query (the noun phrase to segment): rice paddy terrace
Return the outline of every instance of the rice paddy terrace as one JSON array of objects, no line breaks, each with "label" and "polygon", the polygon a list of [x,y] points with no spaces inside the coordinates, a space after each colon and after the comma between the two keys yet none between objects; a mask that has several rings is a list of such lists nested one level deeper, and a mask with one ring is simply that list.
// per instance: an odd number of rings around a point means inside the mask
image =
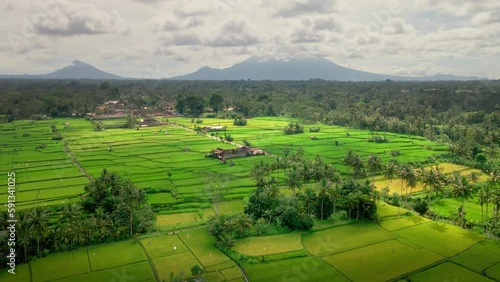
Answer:
[{"label": "rice paddy terrace", "polygon": [[[399,209],[385,204],[379,204],[380,223],[339,221],[316,227],[311,231],[263,237],[251,237],[237,240],[232,250],[248,258],[242,265],[250,281],[444,281],[500,281],[500,244],[475,233],[444,223],[433,222],[421,217],[404,213],[398,217]],[[53,254],[26,264],[18,265],[16,276],[4,272],[0,272],[0,280],[5,282],[44,281],[123,281],[169,281],[171,274],[190,273],[190,266],[199,265],[207,270],[203,277],[207,281],[245,281],[238,265],[214,246],[215,238],[204,228],[179,231],[172,234],[152,234],[132,240],[83,248],[70,252]]]},{"label": "rice paddy terrace", "polygon": [[[229,144],[190,131],[195,125],[188,118],[176,118],[169,121],[177,125],[140,128],[140,130],[119,128],[95,131],[91,122],[83,119],[59,119],[40,121],[20,121],[0,125],[0,153],[2,157],[0,163],[0,172],[4,174],[15,170],[17,179],[17,200],[19,208],[56,205],[79,200],[79,196],[84,192],[83,188],[90,178],[99,176],[103,168],[119,173],[122,177],[131,179],[137,186],[142,188],[153,187],[167,191],[150,195],[149,203],[168,206],[162,213],[170,213],[208,211],[212,207],[203,191],[210,173],[228,175],[224,185],[226,200],[241,199],[249,194],[254,188],[254,181],[250,178],[249,173],[254,163],[262,161],[272,161],[272,157],[260,156],[234,159],[235,166],[222,165],[216,159],[204,158],[206,154],[215,148],[234,149],[235,145]],[[367,142],[372,132],[331,126],[321,126],[321,132],[314,133],[317,139],[311,140],[307,125],[304,134],[284,135],[282,130],[292,119],[268,118],[249,119],[247,127],[234,126],[230,120],[205,119],[202,125],[220,125],[228,127],[226,132],[220,132],[221,137],[224,133],[234,136],[234,142],[242,145],[245,140],[273,155],[284,155],[284,148],[296,149],[302,148],[306,156],[312,158],[319,154],[343,173],[349,172],[340,162],[350,148],[364,158],[374,153],[379,154],[384,162],[393,157],[402,162],[415,162],[426,161],[428,157],[446,151],[446,145],[428,141],[422,138],[387,133],[390,142],[380,144]],[[64,139],[52,140],[51,123],[55,125]],[[118,120],[104,120],[105,125],[113,125],[124,121]],[[397,149],[401,154],[395,158],[389,153]],[[0,203],[5,203],[7,197],[1,197]]]},{"label": "rice paddy terrace", "polygon": [[[255,162],[272,161],[272,156],[257,156],[234,159],[235,166],[223,165],[217,160],[204,157],[214,148],[235,149],[235,145],[216,140],[225,133],[234,137],[234,142],[240,144],[247,142],[273,155],[283,156],[286,147],[296,151],[300,146],[306,157],[322,156],[344,174],[350,171],[340,162],[350,148],[365,159],[372,153],[380,155],[384,162],[393,158],[401,162],[425,162],[432,156],[446,151],[446,145],[433,142],[421,138],[388,133],[389,143],[375,143],[366,141],[373,134],[367,131],[321,125],[321,132],[309,133],[294,135],[283,135],[283,129],[292,119],[260,118],[249,120],[246,127],[233,126],[232,120],[203,119],[203,125],[226,125],[227,131],[212,136],[194,133],[190,129],[197,125],[185,118],[170,119],[171,125],[133,129],[116,128],[97,132],[89,121],[82,119],[57,119],[45,121],[20,121],[0,125],[0,172],[4,174],[15,170],[18,208],[59,205],[78,200],[90,178],[99,176],[103,168],[131,179],[138,187],[164,189],[160,193],[148,194],[148,203],[162,207],[156,220],[160,231],[171,231],[186,227],[191,228],[177,232],[152,234],[128,241],[88,247],[65,253],[59,253],[18,266],[16,277],[1,272],[0,281],[107,281],[125,279],[136,281],[168,281],[171,273],[190,273],[190,266],[198,264],[207,270],[203,277],[208,281],[243,281],[244,274],[233,260],[214,247],[215,239],[201,226],[215,211],[204,190],[210,174],[223,174],[229,176],[223,184],[226,197],[219,207],[220,214],[234,214],[242,211],[244,206],[242,199],[254,190],[255,185],[249,174]],[[264,237],[253,237],[237,240],[232,250],[248,258],[243,266],[250,281],[276,281],[280,280],[309,281],[329,280],[342,281],[383,281],[404,279],[408,281],[500,281],[500,244],[475,233],[444,223],[432,222],[424,218],[404,213],[400,216],[397,208],[381,203],[379,207],[380,222],[341,221],[316,224],[312,231]],[[446,174],[457,170],[466,174],[472,172],[471,168],[442,163]],[[64,140],[52,140],[51,124],[55,124]],[[437,207],[443,210],[456,208],[449,198]],[[387,180],[375,175],[374,182],[379,189],[386,186]],[[398,192],[400,185],[396,180],[389,184],[390,189]],[[104,122],[111,125],[124,121],[114,120]],[[398,157],[390,154],[395,150],[400,151]],[[0,195],[3,205],[7,198]],[[468,216],[479,216],[471,211]]]}]

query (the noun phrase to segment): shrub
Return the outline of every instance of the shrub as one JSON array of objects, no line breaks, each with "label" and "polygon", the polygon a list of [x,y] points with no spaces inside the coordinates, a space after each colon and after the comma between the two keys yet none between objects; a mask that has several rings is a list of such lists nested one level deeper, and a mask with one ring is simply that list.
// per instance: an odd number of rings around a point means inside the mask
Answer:
[{"label": "shrub", "polygon": [[247,122],[247,121],[244,117],[240,116],[234,118],[234,125],[239,126],[246,126]]},{"label": "shrub", "polygon": [[226,135],[225,138],[226,141],[231,142],[235,139],[230,135]]},{"label": "shrub", "polygon": [[290,135],[302,133],[304,132],[304,128],[297,122],[291,122],[288,126],[284,128],[284,132],[286,135]]},{"label": "shrub", "polygon": [[390,152],[391,156],[395,157],[400,155],[400,151],[398,150],[393,150]]},{"label": "shrub", "polygon": [[314,126],[310,128],[309,131],[310,132],[320,132],[320,127],[316,126]]},{"label": "shrub", "polygon": [[389,141],[390,140],[385,137],[385,136],[383,137],[377,134],[376,135],[372,135],[369,139],[368,137],[368,142],[381,143],[388,143]]},{"label": "shrub", "polygon": [[63,139],[62,135],[58,132],[54,133],[53,132],[52,139],[53,140],[61,140]]},{"label": "shrub", "polygon": [[30,133],[29,132],[25,132],[25,134],[24,132],[22,136],[25,137],[29,137],[30,135]]},{"label": "shrub", "polygon": [[413,204],[413,209],[417,212],[422,216],[427,213],[428,209],[429,211],[429,206],[427,202],[418,198],[414,205]]}]

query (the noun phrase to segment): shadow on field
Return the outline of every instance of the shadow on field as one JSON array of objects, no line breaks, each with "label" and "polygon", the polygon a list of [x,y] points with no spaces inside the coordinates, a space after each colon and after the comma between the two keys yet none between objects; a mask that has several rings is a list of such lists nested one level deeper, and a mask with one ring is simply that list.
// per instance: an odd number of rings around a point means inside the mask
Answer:
[{"label": "shadow on field", "polygon": [[430,224],[430,227],[434,230],[440,232],[444,232],[449,228],[446,225],[446,224],[435,222],[434,222]]}]

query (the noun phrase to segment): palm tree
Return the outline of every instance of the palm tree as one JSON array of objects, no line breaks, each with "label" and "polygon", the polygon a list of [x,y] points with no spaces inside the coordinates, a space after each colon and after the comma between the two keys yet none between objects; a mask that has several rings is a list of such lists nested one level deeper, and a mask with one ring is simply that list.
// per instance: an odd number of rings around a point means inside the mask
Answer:
[{"label": "palm tree", "polygon": [[357,207],[358,207],[359,202],[359,198],[358,197],[357,192],[350,192],[345,199],[347,207],[348,207],[348,220],[350,221],[351,216],[351,212]]},{"label": "palm tree", "polygon": [[278,156],[278,157],[275,158],[273,164],[274,168],[277,169],[278,173],[278,181],[279,183],[280,175],[280,171],[283,167],[284,169],[285,162],[283,157]]},{"label": "palm tree", "polygon": [[369,169],[372,174],[372,178],[374,176],[376,172],[382,169],[382,160],[380,156],[375,154],[371,154],[373,155],[370,155],[367,161],[367,164]]},{"label": "palm tree", "polygon": [[360,156],[356,154],[355,154],[354,158],[353,156],[351,167],[352,166],[354,174],[354,177],[357,178],[358,176],[362,176],[365,174],[364,167],[364,163]]},{"label": "palm tree", "polygon": [[484,226],[484,230],[486,233],[486,227],[484,219],[484,210],[483,208],[484,204],[488,202],[489,200],[488,190],[483,187],[478,192],[478,201],[480,205],[481,209],[481,211],[482,225]]},{"label": "palm tree", "polygon": [[495,189],[492,193],[491,198],[491,202],[494,206],[494,226],[496,232],[498,230],[498,226],[500,207],[500,189]]},{"label": "palm tree", "polygon": [[460,173],[455,173],[454,172],[452,185],[453,189],[453,194],[455,197],[459,196],[462,198],[462,202],[460,212],[461,224],[463,228],[465,224],[465,219],[464,202],[466,198],[470,198],[471,196],[472,190],[472,186],[469,181],[469,179],[465,176],[458,174]]},{"label": "palm tree", "polygon": [[225,250],[227,250],[231,248],[234,244],[235,243],[235,239],[231,236],[223,234],[224,235],[219,236],[219,239],[216,245]]},{"label": "palm tree", "polygon": [[336,206],[338,201],[342,196],[342,189],[338,182],[328,191],[333,202],[333,214],[336,214]]},{"label": "palm tree", "polygon": [[[322,179],[320,183],[320,190],[319,195],[318,195],[321,200],[320,214],[320,218],[321,222],[323,220],[324,208],[324,200],[328,195],[331,187],[331,183],[326,179]],[[335,203],[334,205],[334,211],[335,209]]]},{"label": "palm tree", "polygon": [[353,163],[353,161],[355,154],[351,149],[349,149],[346,155],[342,161],[342,164],[349,168],[351,168]]},{"label": "palm tree", "polygon": [[293,165],[287,174],[286,183],[291,190],[294,195],[295,193],[296,188],[301,189],[302,186],[301,181],[301,175],[299,171],[295,165]]},{"label": "palm tree", "polygon": [[76,231],[77,231],[78,220],[80,217],[81,211],[81,207],[78,203],[69,204],[65,205],[61,214],[61,219],[64,225],[64,231],[66,239],[70,244],[71,250],[73,247],[73,243],[75,239],[78,235]]},{"label": "palm tree", "polygon": [[109,228],[112,226],[112,222],[109,220],[109,216],[102,208],[98,208],[95,212],[94,216],[93,217],[93,223],[95,227],[96,236],[100,239],[106,238],[110,233],[110,232]]},{"label": "palm tree", "polygon": [[387,178],[387,187],[390,187],[390,184],[393,180],[394,179],[398,169],[398,165],[397,160],[393,159],[390,159],[386,165],[384,173],[384,177]]},{"label": "palm tree", "polygon": [[[491,171],[488,179],[487,192],[490,197],[490,201],[486,201],[486,217],[488,218],[489,214],[488,209],[488,205],[490,202],[495,206],[494,200],[495,196],[498,191],[498,190],[497,186],[500,181],[500,169],[496,166],[494,166]],[[494,216],[495,228],[497,228],[498,222],[498,206],[497,209],[494,209]]]},{"label": "palm tree", "polygon": [[472,183],[475,184],[479,181],[480,174],[478,172],[474,171],[470,173],[469,177]]},{"label": "palm tree", "polygon": [[266,184],[264,188],[268,198],[276,198],[279,194],[279,188],[278,183],[277,183],[275,178],[273,177],[271,177],[271,178]]},{"label": "palm tree", "polygon": [[432,168],[432,172],[434,173],[436,180],[434,185],[433,188],[435,192],[434,209],[434,214],[437,215],[437,201],[439,196],[439,192],[443,190],[445,187],[447,183],[446,176],[442,173],[443,169],[443,168],[438,165],[437,165]]},{"label": "palm tree", "polygon": [[19,243],[23,247],[24,257],[25,262],[29,261],[28,260],[28,248],[30,244],[30,242],[32,238],[32,225],[31,216],[28,212],[24,212],[22,211],[18,213],[19,217],[18,222],[16,228],[16,236],[18,237]]},{"label": "palm tree", "polygon": [[314,161],[313,161],[311,169],[311,176],[314,180],[316,184],[316,188],[322,179],[326,177],[326,170],[328,167],[328,165],[324,163],[322,159],[321,159],[318,155]]},{"label": "palm tree", "polygon": [[303,182],[303,184],[307,185],[307,183],[311,180],[312,176],[312,167],[311,167],[309,162],[308,161],[304,161],[301,166],[300,169],[301,178]]},{"label": "palm tree", "polygon": [[248,217],[249,216],[243,213],[238,215],[237,215],[235,219],[235,223],[237,227],[239,236],[242,237],[245,235],[245,231],[250,229],[252,227],[252,223],[253,223],[252,219]]},{"label": "palm tree", "polygon": [[130,236],[133,236],[133,229],[134,223],[133,225],[134,217],[135,213],[139,210],[140,206],[146,203],[146,196],[144,190],[136,188],[128,179],[123,189],[121,200],[122,200],[121,207],[129,213],[129,226]]},{"label": "palm tree", "polygon": [[300,194],[300,198],[302,198],[304,205],[307,214],[311,214],[313,212],[315,203],[316,203],[316,198],[317,198],[316,194],[313,189],[309,188],[307,188],[304,192],[303,194]]},{"label": "palm tree", "polygon": [[[406,175],[408,172],[408,166],[406,165],[400,165],[398,168],[398,176],[401,181],[401,185],[400,192],[401,197],[403,197],[403,193],[404,181],[406,179]],[[399,205],[398,212],[398,216],[400,213],[400,209],[401,205]]]},{"label": "palm tree", "polygon": [[39,207],[38,207],[31,210],[31,217],[32,227],[34,231],[37,243],[37,253],[40,254],[40,239],[44,237],[47,232],[49,226],[48,225],[48,220],[49,214],[47,210]]}]

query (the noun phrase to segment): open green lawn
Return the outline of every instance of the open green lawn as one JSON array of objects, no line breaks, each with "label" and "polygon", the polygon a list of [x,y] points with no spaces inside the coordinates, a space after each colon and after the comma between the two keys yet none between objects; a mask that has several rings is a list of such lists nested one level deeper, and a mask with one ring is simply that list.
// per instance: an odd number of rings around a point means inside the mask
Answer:
[{"label": "open green lawn", "polygon": [[161,235],[163,236],[151,237],[140,240],[142,244],[148,253],[150,258],[154,258],[167,256],[184,252],[189,252],[189,250],[180,239],[177,235]]},{"label": "open green lawn", "polygon": [[91,266],[92,271],[100,270],[114,267],[127,264],[143,261],[147,260],[146,256],[139,245],[133,241],[126,241],[104,245],[93,246],[88,249],[88,254]]},{"label": "open green lawn", "polygon": [[148,262],[138,262],[140,263],[135,263],[104,270],[97,271],[75,276],[68,277],[55,281],[62,282],[73,282],[106,281],[123,281],[152,282],[156,280],[153,270]]},{"label": "open green lawn", "polygon": [[200,265],[200,263],[194,256],[191,252],[185,252],[164,257],[161,257],[153,259],[153,263],[158,272],[160,279],[164,279],[166,281],[170,281],[170,273],[174,273],[176,276],[182,272],[188,275],[191,273],[190,268],[195,265]]},{"label": "open green lawn", "polygon": [[246,264],[245,268],[252,281],[260,281],[264,282],[273,281],[349,281],[343,275],[320,259],[315,257],[306,257],[302,258],[299,258],[275,261],[268,263]]},{"label": "open green lawn", "polygon": [[411,276],[409,277],[410,281],[420,282],[437,281],[435,282],[448,281],[475,281],[480,282],[493,281],[476,273],[470,271],[464,268],[452,263],[444,263],[430,269]]},{"label": "open green lawn", "polygon": [[394,217],[403,214],[407,212],[407,210],[403,208],[393,206],[386,203],[382,201],[378,201],[377,204],[377,213],[380,217],[384,218],[389,217]]},{"label": "open green lawn", "polygon": [[229,258],[214,246],[215,238],[209,234],[206,228],[200,228],[202,229],[191,230],[177,234],[186,245],[187,245],[190,250],[201,263],[205,267],[209,267],[223,263],[229,261]]},{"label": "open green lawn", "polygon": [[494,266],[500,262],[500,244],[497,242],[489,240],[484,240],[474,245],[465,251],[452,258],[451,261],[474,271],[479,272]]},{"label": "open green lawn", "polygon": [[396,240],[391,240],[385,242],[348,251],[330,256],[325,257],[322,259],[337,269],[353,281],[385,281],[397,278],[411,272],[439,261],[444,258],[434,253],[424,249],[417,250]]},{"label": "open green lawn", "polygon": [[326,230],[316,232],[304,236],[304,245],[311,254],[321,257],[327,255],[341,252],[384,241],[394,239],[395,236],[378,225],[374,223],[365,223],[363,224],[355,224],[344,226],[336,227]]},{"label": "open green lawn", "polygon": [[303,247],[300,241],[301,234],[297,232],[287,234],[274,236],[256,237],[251,237],[237,240],[233,248],[237,252],[245,254],[249,256],[262,256],[279,253],[283,253],[301,250]]},{"label": "open green lawn", "polygon": [[79,249],[74,251],[54,254],[42,259],[31,262],[31,270],[34,282],[48,281],[90,272],[90,267],[86,249]]},{"label": "open green lawn", "polygon": [[235,267],[228,268],[221,270],[220,271],[220,272],[224,277],[227,280],[231,280],[240,278],[241,280],[242,278],[242,274],[240,268],[237,266],[233,266]]},{"label": "open green lawn", "polygon": [[388,218],[381,221],[379,225],[389,231],[392,231],[425,223],[430,221],[430,220],[422,217],[413,215],[409,216],[401,215],[400,217],[392,218]]},{"label": "open green lawn", "polygon": [[[462,204],[462,200],[458,198],[448,198],[444,199],[440,199],[431,203],[431,209],[436,208],[437,213],[442,215],[449,216],[452,214],[457,214],[458,209]],[[482,222],[481,208],[476,197],[465,201],[464,205],[465,209],[465,218],[470,221],[478,223]],[[489,215],[491,216],[492,212],[490,208]]]},{"label": "open green lawn", "polygon": [[467,249],[474,244],[484,239],[484,237],[473,232],[448,224],[436,222],[428,222],[430,223],[421,224],[416,226],[394,231],[395,234],[413,243],[446,257],[451,257]]},{"label": "open green lawn", "polygon": [[487,276],[498,281],[500,281],[500,263],[490,268],[486,271]]},{"label": "open green lawn", "polygon": [[[88,180],[64,151],[62,141],[52,139],[52,133],[50,129],[50,124],[55,124],[60,131],[64,130],[65,119],[55,119],[48,121],[28,121],[24,120],[0,124],[0,174],[5,175],[9,172],[16,172],[16,197],[17,207],[21,209],[33,206],[42,206],[53,205],[62,201],[69,201],[76,198],[84,192],[83,186],[88,183]],[[7,200],[6,191],[0,191],[0,209],[4,209]],[[45,148],[36,148],[43,145]],[[30,134],[24,137],[23,134]]]},{"label": "open green lawn", "polygon": [[27,281],[25,282],[31,281],[30,266],[29,264],[18,264],[20,265],[16,265],[15,274],[12,274],[8,272],[5,268],[1,269],[0,274],[0,281],[5,282],[22,282]]}]

